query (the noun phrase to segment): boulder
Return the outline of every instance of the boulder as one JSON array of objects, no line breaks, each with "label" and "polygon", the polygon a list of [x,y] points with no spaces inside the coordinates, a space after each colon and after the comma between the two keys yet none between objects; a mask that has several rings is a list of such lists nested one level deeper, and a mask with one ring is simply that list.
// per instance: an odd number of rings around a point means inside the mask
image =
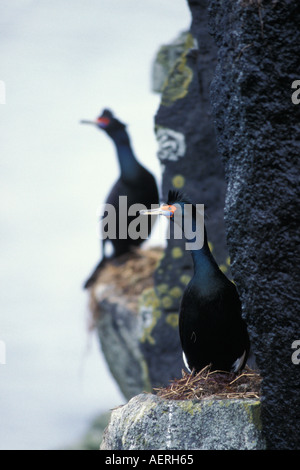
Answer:
[{"label": "boulder", "polygon": [[255,450],[264,449],[265,445],[261,429],[260,410],[261,406],[259,400],[251,399],[224,400],[206,399],[200,401],[184,400],[172,400],[164,399],[152,394],[139,394],[124,405],[113,410],[109,424],[104,433],[100,449],[105,450]]}]

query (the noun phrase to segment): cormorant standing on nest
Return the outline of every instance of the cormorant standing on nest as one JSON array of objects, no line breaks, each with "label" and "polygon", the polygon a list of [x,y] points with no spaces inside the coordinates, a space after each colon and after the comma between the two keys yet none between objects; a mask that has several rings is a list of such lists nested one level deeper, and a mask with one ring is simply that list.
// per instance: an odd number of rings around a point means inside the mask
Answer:
[{"label": "cormorant standing on nest", "polygon": [[145,214],[154,213],[166,216],[181,226],[187,242],[187,226],[191,228],[190,233],[194,238],[195,244],[195,234],[199,234],[201,228],[203,235],[198,247],[190,250],[193,259],[194,273],[182,297],[179,318],[179,331],[185,365],[191,371],[197,372],[211,363],[211,370],[221,370],[236,373],[246,365],[250,345],[246,325],[241,316],[241,303],[235,286],[223,273],[219,268],[208,246],[206,231],[202,216],[202,227],[197,226],[196,207],[181,194],[170,190],[168,197],[168,203],[163,205],[158,209],[150,211],[141,211]]},{"label": "cormorant standing on nest", "polygon": [[[113,247],[113,253],[109,258],[115,258],[128,252],[134,247],[139,246],[144,240],[144,238],[131,239],[127,231],[129,224],[136,217],[130,216],[119,207],[120,201],[119,196],[127,196],[127,209],[134,204],[141,204],[150,209],[152,204],[159,204],[159,198],[158,191],[155,179],[152,174],[141,165],[137,160],[132,150],[129,137],[124,124],[114,117],[113,113],[106,108],[99,117],[94,121],[81,121],[81,123],[92,124],[105,131],[115,144],[120,167],[120,176],[112,188],[105,203],[114,206],[116,211],[114,237],[103,239],[102,243],[103,253],[102,259],[84,285],[85,288],[90,287],[95,281],[102,267],[108,259],[105,253],[105,245],[109,240]],[[149,216],[147,237],[149,237],[153,223],[153,217]],[[105,161],[103,165],[105,169]]]}]

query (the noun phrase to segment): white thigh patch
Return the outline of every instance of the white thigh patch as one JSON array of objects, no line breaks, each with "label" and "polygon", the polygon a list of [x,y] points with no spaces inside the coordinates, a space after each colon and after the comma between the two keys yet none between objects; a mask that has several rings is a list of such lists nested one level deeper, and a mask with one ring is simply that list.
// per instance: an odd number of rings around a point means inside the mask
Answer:
[{"label": "white thigh patch", "polygon": [[244,351],[243,355],[234,362],[231,368],[232,373],[233,372],[237,372],[241,367],[244,361],[245,356],[246,352],[247,351]]},{"label": "white thigh patch", "polygon": [[184,362],[186,368],[187,368],[190,373],[191,373],[191,371],[188,365],[188,364],[184,351],[182,354],[183,358],[183,362]]}]

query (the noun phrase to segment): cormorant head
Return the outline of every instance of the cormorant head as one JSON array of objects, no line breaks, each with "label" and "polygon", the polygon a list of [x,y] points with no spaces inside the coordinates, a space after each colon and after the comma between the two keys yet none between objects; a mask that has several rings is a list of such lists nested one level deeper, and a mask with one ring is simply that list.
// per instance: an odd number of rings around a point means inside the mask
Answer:
[{"label": "cormorant head", "polygon": [[124,124],[114,117],[113,113],[108,109],[104,109],[102,113],[96,120],[96,124],[99,128],[103,129],[109,133],[112,131],[120,129],[124,129],[126,127],[125,124]]},{"label": "cormorant head", "polygon": [[86,120],[82,120],[81,123],[86,124],[92,124],[105,131],[110,135],[115,131],[120,130],[118,129],[123,129],[127,126],[114,117],[112,111],[108,109],[104,109],[97,119],[93,120],[95,121]]},{"label": "cormorant head", "polygon": [[192,247],[187,249],[197,250],[202,248],[205,237],[204,214],[204,206],[200,208],[195,206],[185,195],[177,191],[169,190],[167,202],[163,204],[157,209],[149,209],[140,211],[140,214],[149,215],[161,215],[168,218],[178,226],[184,234],[186,239],[193,241]]},{"label": "cormorant head", "polygon": [[151,214],[162,215],[169,218],[170,220],[174,221],[176,211],[180,212],[182,215],[184,210],[184,205],[187,204],[192,205],[191,201],[183,194],[177,191],[169,190],[168,196],[167,203],[163,203],[158,209],[153,209],[141,211],[141,214]]}]

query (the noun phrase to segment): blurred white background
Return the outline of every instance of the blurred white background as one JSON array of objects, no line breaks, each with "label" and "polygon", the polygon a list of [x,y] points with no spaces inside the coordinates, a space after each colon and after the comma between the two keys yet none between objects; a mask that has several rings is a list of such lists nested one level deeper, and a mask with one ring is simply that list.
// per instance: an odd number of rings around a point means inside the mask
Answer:
[{"label": "blurred white background", "polygon": [[190,13],[185,0],[52,0],[1,0],[0,9],[1,38],[0,51],[1,64],[0,79],[6,84],[6,104],[0,104],[1,200],[0,340],[6,344],[6,365],[0,365],[0,449],[50,449],[72,444],[80,438],[93,418],[124,401],[102,357],[96,337],[87,333],[88,297],[81,285],[100,257],[100,243],[97,237],[97,208],[104,200],[119,171],[112,143],[104,134],[90,126],[80,126],[79,119],[94,119],[104,107],[110,107],[120,119],[127,123],[134,149],[139,160],[159,178],[159,166],[156,156],[157,146],[153,130],[153,120],[161,97],[151,92],[151,66],[156,53],[162,44],[167,44],[190,25]]}]

